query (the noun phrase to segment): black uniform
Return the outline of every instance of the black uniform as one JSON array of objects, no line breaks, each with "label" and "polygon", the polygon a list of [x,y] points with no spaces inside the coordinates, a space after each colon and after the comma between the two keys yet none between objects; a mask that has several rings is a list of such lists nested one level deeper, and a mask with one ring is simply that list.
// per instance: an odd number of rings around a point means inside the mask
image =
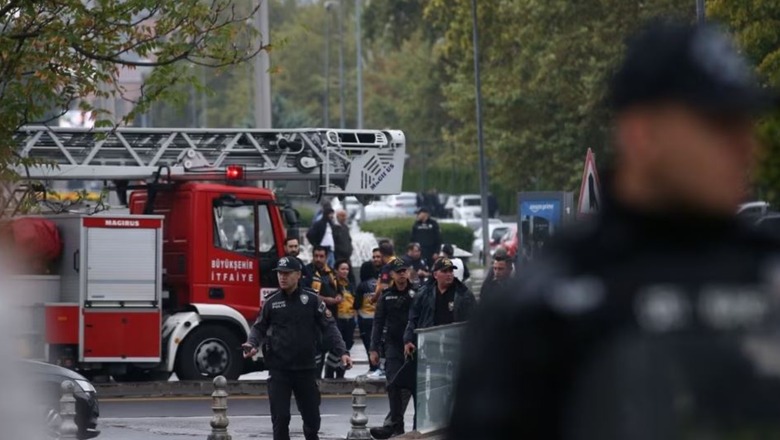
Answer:
[{"label": "black uniform", "polygon": [[404,364],[404,334],[409,318],[409,312],[412,302],[413,291],[410,283],[402,292],[395,285],[383,291],[376,308],[371,340],[371,351],[379,352],[380,345],[384,340],[384,346],[386,362],[385,367],[388,385],[387,390],[390,403],[390,415],[392,426],[403,428],[403,402],[402,389],[399,383],[393,381],[396,375]]},{"label": "black uniform", "polygon": [[433,255],[439,252],[442,244],[442,238],[440,228],[438,222],[430,217],[425,223],[419,220],[415,221],[412,230],[411,241],[419,243],[422,251],[422,257],[428,261],[433,261]]},{"label": "black uniform", "polygon": [[327,340],[332,352],[340,357],[346,353],[346,348],[334,320],[329,311],[313,291],[299,287],[292,294],[287,294],[280,290],[270,295],[265,303],[260,316],[251,329],[249,341],[253,346],[262,348],[266,365],[270,373],[268,384],[273,426],[274,440],[289,440],[290,404],[291,393],[295,393],[296,402],[304,423],[304,435],[307,440],[317,439],[320,426],[320,416],[319,412],[320,396],[316,381],[318,376],[316,368],[315,357],[319,352],[318,343],[321,334]]},{"label": "black uniform", "polygon": [[[777,410],[780,393],[775,385],[762,384],[752,376],[758,370],[746,357],[738,331],[760,324],[770,315],[770,290],[780,269],[780,243],[738,226],[736,222],[703,218],[644,215],[611,203],[602,214],[599,222],[550,246],[545,257],[530,264],[508,289],[486,298],[467,331],[449,438],[454,440],[519,438],[538,439],[680,439],[668,413],[680,407],[674,395],[686,396],[688,409],[703,414],[712,422],[740,420],[739,411],[750,405]],[[674,384],[684,384],[682,394],[670,388]],[[777,424],[777,412],[767,419]]]}]

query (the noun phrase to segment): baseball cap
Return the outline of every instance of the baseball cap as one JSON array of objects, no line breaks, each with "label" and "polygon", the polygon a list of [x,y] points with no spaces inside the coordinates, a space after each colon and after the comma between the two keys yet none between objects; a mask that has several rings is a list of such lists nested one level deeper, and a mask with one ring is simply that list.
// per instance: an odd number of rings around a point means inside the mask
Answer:
[{"label": "baseball cap", "polygon": [[399,271],[404,270],[409,268],[411,266],[402,258],[396,258],[391,264],[392,270],[396,272]]},{"label": "baseball cap", "polygon": [[610,86],[609,102],[613,110],[620,110],[639,104],[666,101],[673,101],[687,104],[706,113],[719,114],[759,114],[771,108],[776,102],[776,96],[773,91],[760,85],[752,67],[736,48],[731,38],[718,26],[710,23],[693,25],[655,21],[629,41],[624,61],[612,78]]},{"label": "baseball cap", "polygon": [[433,266],[433,270],[434,272],[442,270],[453,270],[456,268],[455,267],[450,259],[445,257],[444,257],[437,259]]},{"label": "baseball cap", "polygon": [[277,266],[272,270],[278,272],[286,272],[301,271],[302,269],[301,265],[298,259],[293,257],[283,257],[277,262]]}]

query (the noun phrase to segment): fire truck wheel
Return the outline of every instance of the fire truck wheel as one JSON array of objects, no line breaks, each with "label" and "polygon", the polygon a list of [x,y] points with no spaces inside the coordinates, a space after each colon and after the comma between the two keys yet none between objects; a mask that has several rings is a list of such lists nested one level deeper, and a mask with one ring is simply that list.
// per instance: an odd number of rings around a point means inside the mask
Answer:
[{"label": "fire truck wheel", "polygon": [[181,346],[177,358],[175,371],[179,380],[201,380],[207,378],[211,378],[221,375],[230,380],[236,380],[241,375],[243,362],[240,350],[241,342],[236,334],[227,328],[216,325],[203,325],[197,327],[186,337]]}]

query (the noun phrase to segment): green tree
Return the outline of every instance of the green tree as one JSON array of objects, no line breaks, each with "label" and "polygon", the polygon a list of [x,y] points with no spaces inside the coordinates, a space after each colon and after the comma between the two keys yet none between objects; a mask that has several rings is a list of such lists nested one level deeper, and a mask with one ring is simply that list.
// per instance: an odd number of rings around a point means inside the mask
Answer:
[{"label": "green tree", "polygon": [[[500,0],[479,3],[480,48],[483,77],[483,115],[486,145],[491,177],[506,187],[518,189],[570,190],[577,187],[585,152],[590,147],[600,154],[607,143],[607,113],[602,105],[607,77],[619,60],[625,37],[648,18],[658,15],[694,17],[694,2],[678,0],[658,0],[651,2],[629,2],[618,0],[595,2],[573,2],[565,0]],[[425,15],[434,25],[445,29],[441,52],[451,80],[444,87],[447,109],[456,121],[455,128],[447,132],[446,139],[459,147],[455,157],[465,163],[476,163],[476,136],[471,32],[472,28],[471,2],[467,0],[430,0]]]},{"label": "green tree", "polygon": [[[710,17],[722,22],[731,28],[745,53],[756,65],[759,73],[768,85],[777,89],[780,85],[780,3],[773,0],[756,0],[737,2],[722,0],[711,0],[708,4],[708,13]],[[756,179],[758,195],[770,201],[776,206],[780,203],[780,114],[776,112],[760,121],[759,129],[764,149],[759,159],[759,166]]]},{"label": "green tree", "polygon": [[[14,180],[14,165],[20,161],[14,154],[14,133],[21,125],[47,123],[74,106],[96,112],[98,127],[133,121],[135,116],[149,111],[151,103],[162,99],[182,100],[181,91],[176,84],[199,84],[194,66],[203,66],[223,71],[250,59],[263,49],[257,30],[247,24],[256,10],[245,0],[177,0],[104,0],[85,2],[80,0],[38,1],[6,0],[0,6],[0,141],[0,180]],[[143,87],[134,94],[118,83],[122,69],[149,69]],[[109,120],[107,108],[101,107],[100,100],[119,97],[133,109],[120,120]]]}]

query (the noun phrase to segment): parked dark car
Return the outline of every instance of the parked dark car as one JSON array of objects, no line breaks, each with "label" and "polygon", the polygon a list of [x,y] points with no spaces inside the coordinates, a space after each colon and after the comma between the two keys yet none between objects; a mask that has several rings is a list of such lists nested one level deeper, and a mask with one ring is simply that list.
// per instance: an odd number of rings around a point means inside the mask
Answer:
[{"label": "parked dark car", "polygon": [[99,406],[96,391],[92,384],[83,376],[69,369],[55,365],[36,361],[24,360],[22,364],[22,370],[36,386],[41,386],[34,393],[33,399],[43,410],[43,416],[52,436],[56,436],[56,432],[60,422],[59,405],[61,394],[61,385],[64,380],[72,380],[75,384],[76,413],[75,422],[78,427],[78,438],[83,440],[96,437],[101,433],[97,428],[99,413]]}]

